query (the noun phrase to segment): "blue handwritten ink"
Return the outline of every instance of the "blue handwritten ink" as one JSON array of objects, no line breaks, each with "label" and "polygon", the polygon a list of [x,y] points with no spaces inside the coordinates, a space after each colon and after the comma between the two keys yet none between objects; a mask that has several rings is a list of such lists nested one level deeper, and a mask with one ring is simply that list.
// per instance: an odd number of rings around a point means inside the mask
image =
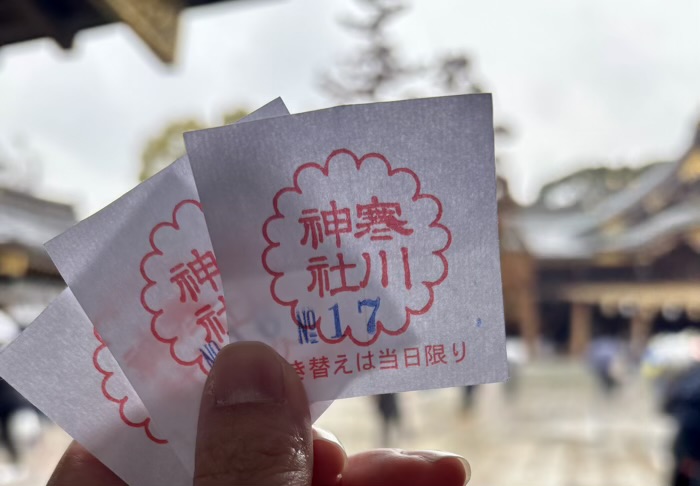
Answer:
[{"label": "blue handwritten ink", "polygon": [[200,350],[200,351],[210,368],[212,366],[217,355],[220,350],[219,346],[216,342],[212,341],[205,344]]},{"label": "blue handwritten ink", "polygon": [[374,334],[376,331],[376,315],[378,311],[380,304],[380,296],[375,299],[367,299],[358,301],[358,312],[361,313],[363,307],[372,307],[373,310],[368,320],[367,325],[367,330],[368,334]]},{"label": "blue handwritten ink", "polygon": [[297,310],[296,315],[296,319],[298,330],[298,336],[299,344],[313,344],[318,343],[317,322],[315,312],[311,309],[301,311]]}]

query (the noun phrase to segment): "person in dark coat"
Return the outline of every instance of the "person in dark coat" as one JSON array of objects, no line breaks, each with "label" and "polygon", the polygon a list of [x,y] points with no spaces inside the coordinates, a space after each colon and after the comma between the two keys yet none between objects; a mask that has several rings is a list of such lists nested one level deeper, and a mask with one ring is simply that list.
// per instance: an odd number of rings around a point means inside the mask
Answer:
[{"label": "person in dark coat", "polygon": [[678,430],[673,445],[673,453],[675,461],[671,486],[700,486],[700,363],[696,363],[671,383],[668,389],[663,409],[678,422]]},{"label": "person in dark coat", "polygon": [[393,425],[398,430],[401,424],[401,418],[398,401],[398,394],[390,393],[392,394],[386,394],[376,395],[375,398],[376,403],[382,422],[381,447],[389,447],[391,442],[391,429]]}]

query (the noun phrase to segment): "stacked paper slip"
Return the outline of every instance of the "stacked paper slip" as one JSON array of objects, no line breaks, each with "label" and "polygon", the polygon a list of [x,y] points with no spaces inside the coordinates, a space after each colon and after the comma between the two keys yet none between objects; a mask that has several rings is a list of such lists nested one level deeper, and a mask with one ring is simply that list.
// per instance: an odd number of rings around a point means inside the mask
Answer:
[{"label": "stacked paper slip", "polygon": [[499,259],[491,97],[487,95],[459,96],[339,107],[291,116],[279,98],[236,124],[184,134],[188,154],[94,215],[47,243],[46,249],[69,286],[23,334],[0,353],[0,375],[130,485],[191,484],[199,402],[204,382],[219,350],[229,342],[254,339],[271,345],[295,367],[307,390],[315,420],[335,398],[500,381],[507,377]]}]

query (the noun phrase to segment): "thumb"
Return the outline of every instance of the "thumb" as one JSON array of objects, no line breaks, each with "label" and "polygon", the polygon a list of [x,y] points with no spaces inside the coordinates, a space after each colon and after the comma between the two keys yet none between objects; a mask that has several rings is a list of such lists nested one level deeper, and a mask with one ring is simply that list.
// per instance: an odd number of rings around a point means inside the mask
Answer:
[{"label": "thumb", "polygon": [[308,403],[302,383],[293,368],[271,348],[261,343],[241,342],[226,346],[219,352],[206,383],[200,408],[195,463],[194,486],[307,486],[311,485],[313,448]]}]

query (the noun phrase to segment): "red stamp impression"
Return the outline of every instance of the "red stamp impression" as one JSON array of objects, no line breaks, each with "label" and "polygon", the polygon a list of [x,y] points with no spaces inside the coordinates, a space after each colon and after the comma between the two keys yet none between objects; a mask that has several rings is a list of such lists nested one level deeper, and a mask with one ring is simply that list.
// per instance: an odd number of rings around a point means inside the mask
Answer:
[{"label": "red stamp impression", "polygon": [[438,197],[423,192],[418,175],[408,168],[394,168],[386,157],[376,152],[359,157],[347,149],[333,151],[324,164],[306,163],[297,168],[293,176],[293,184],[278,191],[273,199],[274,213],[264,222],[263,235],[268,245],[262,255],[262,265],[273,278],[269,290],[276,303],[289,308],[292,320],[298,328],[299,344],[322,342],[337,343],[347,340],[362,346],[373,344],[382,333],[395,336],[405,333],[410,327],[411,316],[429,313],[434,301],[434,289],[448,277],[448,261],[445,254],[451,243],[451,232],[441,221],[443,206]]},{"label": "red stamp impression", "polygon": [[95,329],[94,334],[97,340],[98,345],[93,354],[93,364],[96,370],[103,375],[101,386],[101,390],[106,399],[118,405],[118,410],[121,420],[129,427],[143,429],[148,439],[157,444],[168,444],[167,440],[160,439],[154,435],[151,429],[151,418],[143,413],[145,409],[138,398],[129,396],[129,392],[134,390],[127,389],[112,379],[115,370],[120,368],[113,357],[106,352],[107,346]]},{"label": "red stamp impression", "polygon": [[196,366],[207,375],[217,353],[228,341],[225,303],[219,269],[209,240],[205,219],[199,202],[195,200],[183,200],[175,206],[170,220],[159,223],[151,230],[149,239],[151,251],[143,257],[140,267],[141,274],[146,283],[141,292],[141,303],[145,310],[151,314],[151,332],[157,340],[170,346],[170,356],[179,364],[185,366]]}]

